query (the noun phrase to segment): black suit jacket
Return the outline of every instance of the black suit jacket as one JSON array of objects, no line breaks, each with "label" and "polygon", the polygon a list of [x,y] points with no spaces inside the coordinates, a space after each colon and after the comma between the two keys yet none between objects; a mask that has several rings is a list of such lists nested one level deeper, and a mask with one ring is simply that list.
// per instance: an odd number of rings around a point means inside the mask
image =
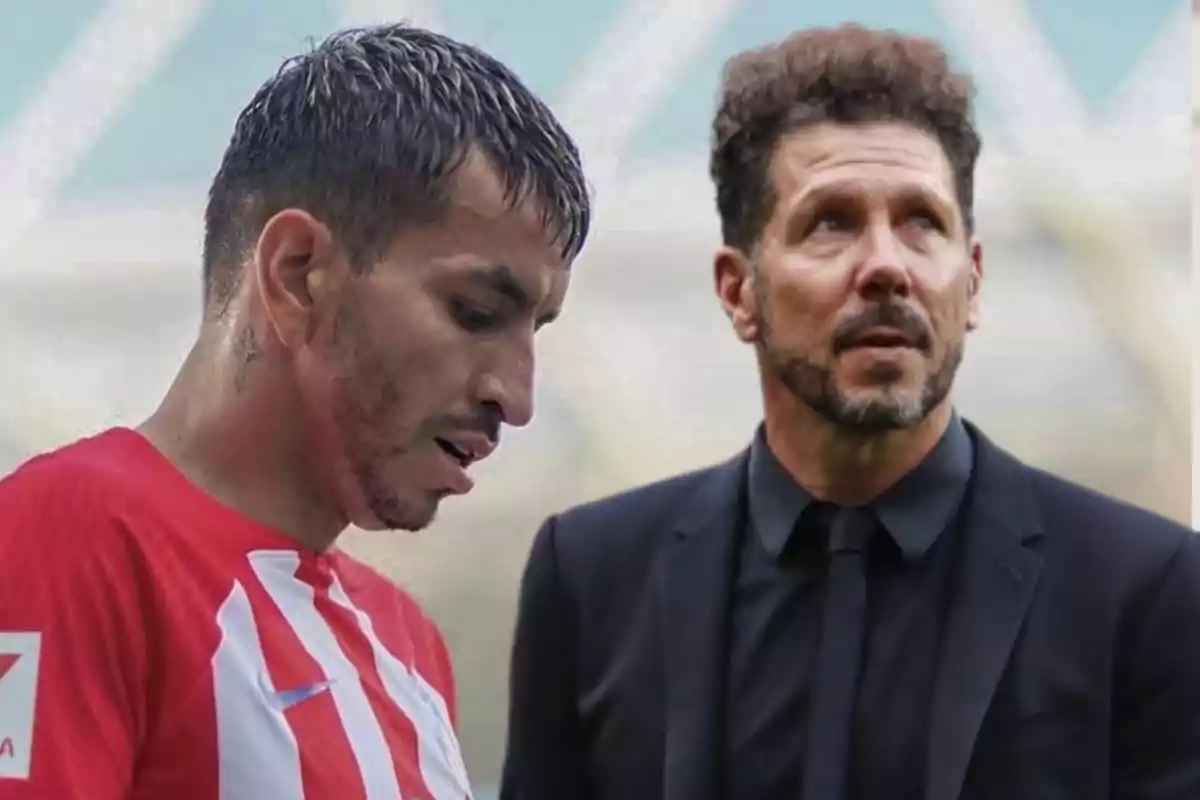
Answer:
[{"label": "black suit jacket", "polygon": [[[928,739],[928,800],[1200,800],[1200,538],[1186,528],[1024,465],[968,426],[976,445],[976,464],[967,495],[956,586],[933,696]],[[731,587],[744,504],[746,453],[729,462],[586,505],[548,519],[536,537],[523,580],[512,658],[509,740],[501,794],[502,800],[717,800],[720,796],[724,686]]]}]

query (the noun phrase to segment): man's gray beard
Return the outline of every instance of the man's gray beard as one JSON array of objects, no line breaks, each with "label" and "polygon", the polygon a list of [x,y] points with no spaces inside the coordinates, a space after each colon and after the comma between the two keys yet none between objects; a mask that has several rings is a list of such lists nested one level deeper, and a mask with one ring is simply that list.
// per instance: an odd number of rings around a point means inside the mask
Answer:
[{"label": "man's gray beard", "polygon": [[928,376],[919,395],[891,393],[885,385],[880,392],[874,392],[862,397],[852,397],[839,389],[833,370],[804,357],[787,355],[772,346],[767,328],[762,326],[763,335],[757,344],[764,367],[772,372],[796,398],[827,420],[854,435],[867,436],[911,428],[922,422],[948,396],[964,354],[964,346],[961,340],[952,347],[936,370]]}]

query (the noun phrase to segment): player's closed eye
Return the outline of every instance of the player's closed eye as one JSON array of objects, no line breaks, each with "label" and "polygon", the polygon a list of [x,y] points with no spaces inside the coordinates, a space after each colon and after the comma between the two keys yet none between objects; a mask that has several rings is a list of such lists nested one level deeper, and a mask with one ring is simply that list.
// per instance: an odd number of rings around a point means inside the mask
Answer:
[{"label": "player's closed eye", "polygon": [[456,323],[466,331],[472,333],[478,333],[493,330],[503,324],[500,315],[471,301],[463,299],[455,299],[450,302],[450,313]]}]

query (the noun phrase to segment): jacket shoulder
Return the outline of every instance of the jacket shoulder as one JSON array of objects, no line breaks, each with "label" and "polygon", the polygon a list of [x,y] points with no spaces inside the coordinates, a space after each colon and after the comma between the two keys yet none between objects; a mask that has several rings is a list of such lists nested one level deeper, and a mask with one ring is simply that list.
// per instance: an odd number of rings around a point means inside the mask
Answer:
[{"label": "jacket shoulder", "polygon": [[1140,566],[1153,570],[1170,559],[1188,542],[1194,531],[1187,526],[1162,515],[1033,467],[1028,467],[1037,503],[1045,523],[1057,539],[1065,538],[1076,546],[1085,548],[1126,569],[1136,569]]},{"label": "jacket shoulder", "polygon": [[1188,543],[1194,531],[1183,524],[1026,463],[992,442],[969,422],[968,429],[976,443],[976,489],[995,491],[1007,495],[1019,506],[1028,500],[1038,525],[1046,536],[1044,548],[1077,568],[1096,570],[1109,576],[1146,574],[1145,570],[1158,571]]}]

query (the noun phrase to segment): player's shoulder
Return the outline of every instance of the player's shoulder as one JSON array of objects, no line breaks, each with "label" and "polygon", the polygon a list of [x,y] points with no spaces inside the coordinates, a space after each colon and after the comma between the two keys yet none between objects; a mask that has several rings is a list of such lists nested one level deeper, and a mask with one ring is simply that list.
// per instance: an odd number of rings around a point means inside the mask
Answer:
[{"label": "player's shoulder", "polygon": [[37,574],[39,589],[53,588],[64,595],[87,585],[97,591],[133,580],[150,569],[154,560],[145,540],[145,503],[140,497],[154,492],[152,485],[140,485],[138,476],[136,432],[115,429],[81,440],[31,458],[0,482],[0,564],[13,573]]},{"label": "player's shoulder", "polygon": [[60,519],[74,521],[70,528],[83,529],[85,522],[93,525],[108,520],[115,522],[121,518],[123,509],[131,499],[144,492],[138,449],[138,434],[128,429],[112,429],[32,457],[17,467],[12,473],[0,480],[0,506],[5,520],[26,527],[41,521],[49,525]]}]

